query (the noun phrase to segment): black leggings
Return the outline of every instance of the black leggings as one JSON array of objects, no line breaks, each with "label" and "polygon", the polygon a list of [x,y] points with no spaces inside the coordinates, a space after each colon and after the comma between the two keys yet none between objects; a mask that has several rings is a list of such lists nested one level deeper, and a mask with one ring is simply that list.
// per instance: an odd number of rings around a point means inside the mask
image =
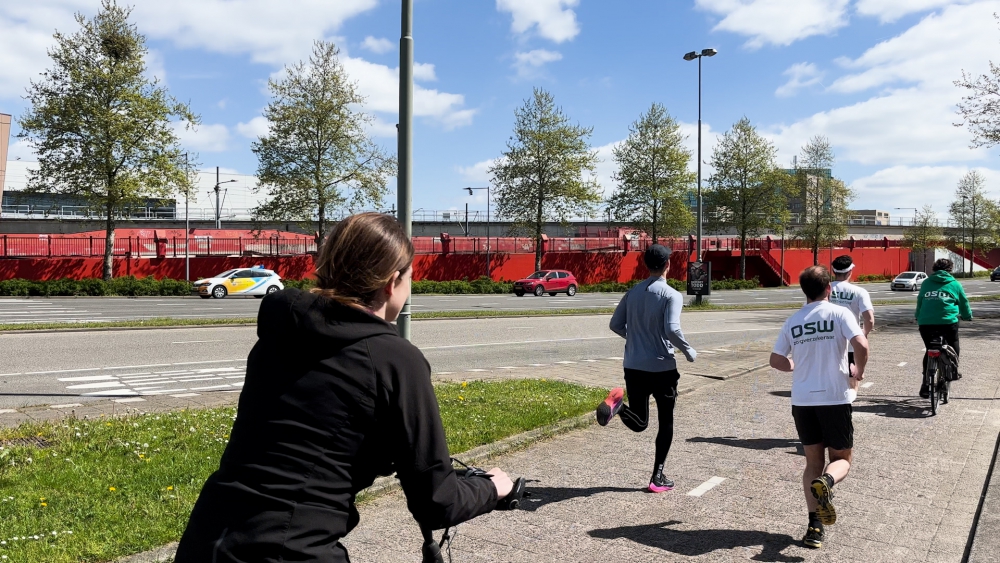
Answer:
[{"label": "black leggings", "polygon": [[649,401],[650,395],[656,400],[658,415],[659,428],[655,443],[655,456],[654,469],[665,463],[673,438],[673,415],[676,399],[679,374],[676,369],[664,372],[649,372],[625,368],[624,374],[629,401],[622,409],[619,415],[622,421],[627,427],[636,432],[642,432],[648,427],[649,413]]},{"label": "black leggings", "polygon": [[[931,340],[938,336],[942,337],[944,343],[954,348],[956,355],[959,355],[959,323],[943,325],[919,325],[919,331],[926,348],[929,347]],[[926,351],[923,360],[923,364],[924,372],[926,372],[927,356]]]}]

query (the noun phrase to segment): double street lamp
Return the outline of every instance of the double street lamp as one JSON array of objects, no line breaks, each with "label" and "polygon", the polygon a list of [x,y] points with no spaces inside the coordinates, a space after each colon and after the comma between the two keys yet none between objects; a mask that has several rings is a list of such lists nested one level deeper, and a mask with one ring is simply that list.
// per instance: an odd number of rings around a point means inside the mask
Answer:
[{"label": "double street lamp", "polygon": [[[490,192],[490,186],[485,187],[469,187],[463,188],[471,197],[473,194],[473,190],[487,190],[487,223],[486,236],[487,240],[486,249],[486,276],[491,277],[490,250],[490,201],[491,197]],[[465,216],[468,222],[468,215]]]},{"label": "double street lamp", "polygon": [[[701,262],[702,258],[702,232],[703,214],[702,183],[702,173],[701,169],[702,163],[702,139],[701,130],[702,119],[701,115],[702,97],[701,76],[702,78],[701,63],[702,57],[711,57],[717,55],[717,50],[708,47],[700,52],[693,51],[685,54],[683,58],[687,61],[698,60],[698,137],[697,160],[697,232],[696,242],[697,246],[696,257],[696,262]],[[702,303],[702,295],[698,294],[695,299],[695,303]]]},{"label": "double street lamp", "polygon": [[[698,60],[698,139],[697,162],[697,243],[696,260],[700,262],[702,258],[702,228],[703,216],[702,183],[702,174],[701,170],[702,162],[702,141],[701,130],[702,118],[701,114],[702,102],[702,88],[701,84],[702,80],[701,61],[702,57],[711,57],[717,55],[717,50],[709,48],[704,49],[700,52],[693,51],[685,54],[683,58],[687,61]],[[700,295],[697,300],[700,301]]]}]

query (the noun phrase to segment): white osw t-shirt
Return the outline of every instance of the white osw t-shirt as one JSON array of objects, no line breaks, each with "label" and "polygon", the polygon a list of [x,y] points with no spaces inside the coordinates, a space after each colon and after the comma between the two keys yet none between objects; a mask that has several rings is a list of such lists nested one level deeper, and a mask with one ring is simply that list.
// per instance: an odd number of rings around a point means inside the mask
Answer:
[{"label": "white osw t-shirt", "polygon": [[794,363],[792,391],[792,406],[814,406],[848,404],[852,402],[854,393],[849,384],[849,369],[847,359],[847,347],[851,338],[864,334],[851,310],[825,301],[808,303],[785,322],[772,352],[784,356],[791,354]]},{"label": "white osw t-shirt", "polygon": [[[831,283],[832,291],[829,299],[831,303],[845,307],[852,311],[856,320],[860,321],[860,317],[862,313],[873,310],[870,296],[867,290],[845,281],[835,281]],[[853,351],[853,348],[849,346],[849,351]]]}]

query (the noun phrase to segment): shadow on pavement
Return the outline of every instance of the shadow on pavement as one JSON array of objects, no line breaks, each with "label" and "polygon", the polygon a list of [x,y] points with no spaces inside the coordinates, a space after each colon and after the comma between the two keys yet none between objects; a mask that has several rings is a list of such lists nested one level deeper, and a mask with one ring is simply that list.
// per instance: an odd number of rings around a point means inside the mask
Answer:
[{"label": "shadow on pavement", "polygon": [[761,450],[782,449],[795,448],[797,455],[805,455],[801,442],[797,440],[778,438],[765,438],[739,439],[735,437],[694,437],[685,440],[690,443],[710,443],[735,447],[754,450]]},{"label": "shadow on pavement", "polygon": [[891,418],[901,418],[905,419],[924,418],[930,416],[930,404],[927,399],[917,398],[897,399],[881,399],[868,396],[859,399],[855,402],[852,409],[854,413],[870,413]]},{"label": "shadow on pavement", "polygon": [[519,508],[521,510],[534,511],[546,505],[576,498],[584,498],[607,492],[636,492],[644,490],[638,487],[634,488],[612,487],[588,487],[579,488],[557,487],[533,487],[529,482],[527,490],[531,496],[523,500]]},{"label": "shadow on pavement", "polygon": [[792,391],[789,390],[785,391],[772,391],[768,393],[772,395],[774,396],[789,398],[791,397],[791,392]]},{"label": "shadow on pavement", "polygon": [[785,555],[781,552],[788,547],[799,543],[789,535],[757,531],[722,529],[679,531],[667,527],[681,522],[674,520],[656,524],[593,530],[587,533],[593,538],[612,539],[624,538],[651,547],[684,556],[702,556],[718,550],[729,550],[739,547],[762,546],[762,551],[750,559],[755,561],[778,562],[800,562],[805,560],[801,557]]}]

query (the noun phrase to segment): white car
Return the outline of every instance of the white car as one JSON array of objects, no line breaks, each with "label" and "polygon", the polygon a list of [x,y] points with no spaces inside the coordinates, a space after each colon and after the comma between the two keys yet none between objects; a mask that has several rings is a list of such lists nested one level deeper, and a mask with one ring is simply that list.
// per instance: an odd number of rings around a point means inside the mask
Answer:
[{"label": "white car", "polygon": [[210,278],[200,279],[193,284],[193,291],[203,299],[214,298],[220,299],[230,295],[250,295],[260,298],[284,288],[279,276],[273,271],[265,269],[261,266],[256,266],[252,268],[244,268],[229,270]]},{"label": "white car", "polygon": [[891,291],[902,290],[916,291],[919,290],[923,282],[928,276],[925,272],[909,271],[898,274],[890,284]]}]

